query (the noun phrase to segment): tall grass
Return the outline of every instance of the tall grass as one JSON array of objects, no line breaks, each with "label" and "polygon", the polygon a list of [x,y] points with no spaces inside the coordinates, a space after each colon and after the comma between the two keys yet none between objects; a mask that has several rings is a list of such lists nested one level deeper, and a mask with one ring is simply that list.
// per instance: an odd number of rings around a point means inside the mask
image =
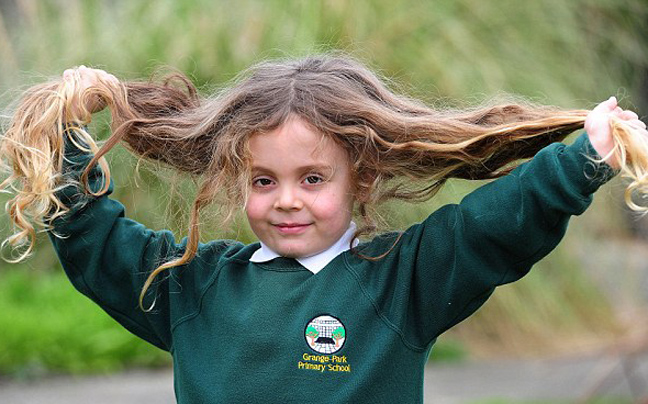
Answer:
[{"label": "tall grass", "polygon": [[[489,0],[390,1],[386,0],[262,1],[159,0],[154,2],[117,0],[109,2],[97,0],[17,0],[2,3],[0,26],[0,87],[5,105],[16,97],[22,87],[61,73],[67,67],[82,64],[103,68],[123,78],[144,78],[163,65],[188,73],[207,93],[232,80],[243,69],[262,58],[300,55],[340,48],[366,61],[388,79],[396,89],[441,107],[471,104],[503,92],[519,94],[544,103],[587,109],[612,93],[629,102],[640,103],[648,64],[648,7],[644,0],[547,0],[543,1]],[[618,329],[612,308],[598,288],[588,280],[573,250],[579,250],[579,240],[612,229],[623,234],[616,193],[610,188],[597,198],[604,200],[574,222],[564,243],[526,279],[497,293],[485,309],[450,334],[478,349],[518,352],[552,349],[559,338],[567,346],[566,336],[605,335]],[[154,228],[169,227],[181,236],[185,234],[187,203],[182,194],[191,200],[192,184],[173,182],[176,192],[168,186],[170,173],[147,168],[132,176],[135,160],[121,149],[110,156],[118,187],[115,196],[126,205],[129,216]],[[455,201],[479,184],[453,182],[432,202],[411,207],[386,209],[386,216],[396,229],[421,219],[443,203]],[[235,237],[247,242],[254,239],[244,223],[233,229],[222,229],[213,221],[204,237]],[[56,267],[53,253],[44,237],[30,265],[42,271]],[[21,327],[15,326],[10,340],[0,331],[0,347],[32,340],[32,335],[16,337]],[[18,315],[30,304],[22,298],[3,308]],[[2,238],[9,232],[5,216],[0,219]],[[99,137],[105,136],[105,124],[94,127]],[[43,288],[45,296],[54,290]]]}]

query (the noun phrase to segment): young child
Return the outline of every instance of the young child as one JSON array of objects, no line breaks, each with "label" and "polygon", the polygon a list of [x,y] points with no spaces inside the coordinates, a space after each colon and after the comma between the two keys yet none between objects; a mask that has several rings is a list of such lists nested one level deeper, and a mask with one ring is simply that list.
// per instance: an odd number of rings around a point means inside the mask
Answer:
[{"label": "young child", "polygon": [[[33,89],[19,106],[0,152],[14,169],[4,185],[21,181],[27,199],[11,200],[9,212],[20,231],[7,240],[14,244],[24,243],[34,228],[30,222],[46,224],[62,265],[74,285],[130,331],[173,355],[176,400],[182,403],[304,402],[314,400],[342,403],[422,403],[424,364],[437,337],[479,309],[498,285],[518,280],[555,247],[565,233],[570,216],[582,214],[591,203],[593,193],[616,173],[645,172],[645,126],[633,112],[621,110],[612,97],[588,113],[518,105],[494,106],[472,111],[440,112],[390,92],[373,73],[349,58],[324,56],[262,63],[230,89],[207,101],[200,100],[188,82],[189,90],[151,83],[121,83],[109,73],[83,67],[66,71],[63,80]],[[153,231],[125,217],[123,205],[108,197],[112,189],[108,169],[100,157],[121,139],[132,151],[203,179],[193,208],[189,237],[178,244],[169,231]],[[500,177],[400,233],[385,234],[360,243],[357,236],[372,233],[371,207],[386,199],[429,199],[448,178],[482,179]],[[259,243],[247,245],[232,241],[198,242],[199,211],[220,196],[225,207],[243,207]],[[99,152],[82,125],[107,104],[113,113],[114,133]],[[587,131],[570,146],[555,142],[584,125]],[[535,155],[513,170],[509,163]],[[637,174],[635,186],[646,186]]]}]

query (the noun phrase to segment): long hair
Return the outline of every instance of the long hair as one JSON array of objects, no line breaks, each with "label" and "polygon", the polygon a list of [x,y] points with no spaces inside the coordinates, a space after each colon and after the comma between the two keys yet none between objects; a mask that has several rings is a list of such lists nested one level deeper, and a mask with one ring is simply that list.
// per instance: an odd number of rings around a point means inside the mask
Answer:
[{"label": "long hair", "polygon": [[[583,127],[588,110],[566,110],[520,102],[479,107],[469,110],[435,110],[419,101],[391,92],[384,81],[359,62],[345,56],[325,55],[295,60],[265,61],[245,71],[232,86],[208,98],[202,98],[188,79],[178,74],[161,82],[126,82],[117,86],[102,82],[80,95],[78,78],[70,81],[59,80],[37,86],[29,90],[18,107],[0,145],[0,157],[12,174],[0,184],[0,189],[12,188],[16,195],[6,206],[17,231],[4,242],[15,248],[28,246],[17,259],[25,258],[33,249],[35,228],[49,229],[48,223],[69,209],[55,197],[62,185],[63,136],[70,122],[82,124],[90,121],[90,111],[82,109],[72,117],[71,102],[98,95],[107,105],[112,115],[112,134],[100,148],[81,128],[76,128],[94,155],[80,182],[86,186],[88,172],[95,164],[101,164],[105,179],[103,188],[94,194],[106,192],[111,172],[102,157],[116,144],[122,141],[136,155],[161,162],[177,170],[196,176],[200,183],[191,211],[186,250],[181,257],[162,264],[149,275],[140,297],[140,305],[147,288],[161,271],[187,263],[195,256],[199,241],[201,209],[217,200],[226,206],[226,220],[239,206],[244,206],[250,183],[250,155],[246,145],[250,136],[271,131],[293,117],[298,117],[345,149],[350,157],[358,215],[361,221],[359,234],[375,230],[373,207],[386,199],[425,200],[431,198],[449,178],[478,180],[496,178],[510,173],[518,160],[531,157],[544,147]],[[626,191],[626,201],[634,210],[642,210],[630,199],[635,190],[647,190],[648,141],[621,121],[613,120],[614,154],[618,156],[623,174],[633,180]]]}]

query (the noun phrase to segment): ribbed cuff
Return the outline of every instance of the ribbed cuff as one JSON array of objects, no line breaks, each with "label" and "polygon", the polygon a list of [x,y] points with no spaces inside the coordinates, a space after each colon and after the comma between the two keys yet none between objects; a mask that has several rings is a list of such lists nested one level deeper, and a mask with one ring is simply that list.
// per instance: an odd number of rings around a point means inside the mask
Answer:
[{"label": "ribbed cuff", "polygon": [[582,167],[581,173],[579,173],[583,188],[587,194],[593,193],[602,185],[609,181],[621,171],[613,169],[610,165],[605,162],[596,162],[602,158],[590,142],[588,134],[584,132],[570,145],[565,147],[565,153],[573,157],[577,163],[575,167]]}]

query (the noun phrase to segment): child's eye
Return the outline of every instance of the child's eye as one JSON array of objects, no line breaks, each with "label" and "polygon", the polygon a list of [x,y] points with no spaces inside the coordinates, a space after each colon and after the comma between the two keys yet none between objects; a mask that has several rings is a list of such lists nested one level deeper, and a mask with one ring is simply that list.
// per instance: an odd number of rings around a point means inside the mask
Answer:
[{"label": "child's eye", "polygon": [[258,178],[253,180],[253,186],[265,187],[268,186],[272,185],[272,180],[268,178]]},{"label": "child's eye", "polygon": [[318,175],[310,175],[305,178],[305,182],[308,184],[312,185],[320,183],[325,181],[324,178]]}]

